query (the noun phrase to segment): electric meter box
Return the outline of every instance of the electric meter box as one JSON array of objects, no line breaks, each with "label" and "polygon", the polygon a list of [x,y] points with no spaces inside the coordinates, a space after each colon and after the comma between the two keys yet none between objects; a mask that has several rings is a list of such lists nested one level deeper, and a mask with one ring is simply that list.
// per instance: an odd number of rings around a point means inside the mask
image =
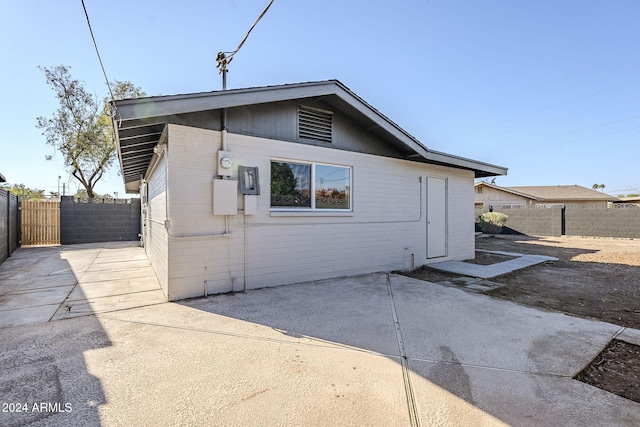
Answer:
[{"label": "electric meter box", "polygon": [[244,214],[248,216],[251,215],[256,215],[257,213],[257,203],[258,197],[254,195],[244,195]]},{"label": "electric meter box", "polygon": [[213,215],[237,215],[237,181],[231,180],[213,179]]},{"label": "electric meter box", "polygon": [[224,177],[228,177],[232,176],[232,169],[233,162],[232,157],[232,153],[228,151],[224,151],[220,150],[222,151],[218,151],[217,160],[218,160],[217,167],[217,174]]}]

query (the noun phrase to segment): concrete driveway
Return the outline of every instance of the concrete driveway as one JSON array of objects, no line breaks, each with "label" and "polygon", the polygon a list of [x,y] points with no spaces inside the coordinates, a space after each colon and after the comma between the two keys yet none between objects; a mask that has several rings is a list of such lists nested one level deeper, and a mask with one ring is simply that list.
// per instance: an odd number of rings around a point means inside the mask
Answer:
[{"label": "concrete driveway", "polygon": [[165,302],[166,300],[146,254],[137,242],[109,242],[87,244],[41,247],[28,247],[20,248],[0,266],[0,328],[27,324],[47,322],[51,320],[117,310]]},{"label": "concrete driveway", "polygon": [[632,341],[640,336],[640,332],[608,324],[533,309],[478,294],[395,275],[373,274],[362,276],[258,290],[110,312],[52,322],[1,329],[2,402],[23,404],[20,411],[0,412],[0,425],[85,425],[358,426],[465,425],[568,426],[640,426],[640,405],[572,379],[614,336]]}]

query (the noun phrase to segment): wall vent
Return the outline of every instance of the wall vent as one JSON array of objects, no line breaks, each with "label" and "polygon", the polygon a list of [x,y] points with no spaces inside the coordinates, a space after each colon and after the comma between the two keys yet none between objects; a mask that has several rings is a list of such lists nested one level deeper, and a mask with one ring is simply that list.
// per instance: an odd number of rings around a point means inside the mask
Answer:
[{"label": "wall vent", "polygon": [[332,112],[317,109],[308,107],[299,106],[298,113],[298,137],[301,139],[309,139],[331,143],[332,141]]}]

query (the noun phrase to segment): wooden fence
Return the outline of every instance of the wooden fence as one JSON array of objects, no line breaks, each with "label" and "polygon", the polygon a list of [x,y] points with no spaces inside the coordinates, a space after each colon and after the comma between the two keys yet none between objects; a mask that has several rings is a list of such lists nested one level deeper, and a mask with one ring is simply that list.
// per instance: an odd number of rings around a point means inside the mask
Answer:
[{"label": "wooden fence", "polygon": [[60,202],[56,201],[21,201],[21,239],[22,245],[49,245],[60,244]]}]

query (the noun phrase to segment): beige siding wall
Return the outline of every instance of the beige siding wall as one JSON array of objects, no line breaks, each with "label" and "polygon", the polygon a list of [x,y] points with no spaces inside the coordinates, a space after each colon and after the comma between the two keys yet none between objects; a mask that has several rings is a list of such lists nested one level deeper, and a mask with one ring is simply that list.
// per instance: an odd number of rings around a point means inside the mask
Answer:
[{"label": "beige siding wall", "polygon": [[[484,186],[475,187],[475,203],[484,203],[484,206],[488,208],[489,205],[512,204],[522,204],[526,208],[529,204],[529,199],[518,195],[495,189]],[[482,193],[478,193],[478,188],[482,188]]]},{"label": "beige siding wall", "polygon": [[[169,253],[169,299],[178,299],[212,293],[270,286],[371,272],[410,268],[426,264],[426,176],[447,177],[448,197],[448,259],[465,259],[474,257],[473,222],[473,172],[364,154],[232,134],[228,135],[228,148],[233,154],[235,180],[238,165],[259,167],[261,192],[257,215],[246,217],[240,212],[225,225],[225,217],[212,215],[212,180],[216,173],[216,154],[220,146],[219,132],[169,125],[169,172],[171,177],[168,192],[170,228]],[[270,162],[272,158],[345,165],[353,167],[353,213],[333,215],[270,212]],[[243,197],[238,195],[238,208],[243,209]]]},{"label": "beige siding wall", "polygon": [[167,175],[166,159],[162,158],[150,177],[147,177],[147,200],[143,207],[144,235],[145,249],[155,271],[165,296],[169,296],[168,265],[169,251],[168,238],[164,223],[166,215],[166,181]]}]

